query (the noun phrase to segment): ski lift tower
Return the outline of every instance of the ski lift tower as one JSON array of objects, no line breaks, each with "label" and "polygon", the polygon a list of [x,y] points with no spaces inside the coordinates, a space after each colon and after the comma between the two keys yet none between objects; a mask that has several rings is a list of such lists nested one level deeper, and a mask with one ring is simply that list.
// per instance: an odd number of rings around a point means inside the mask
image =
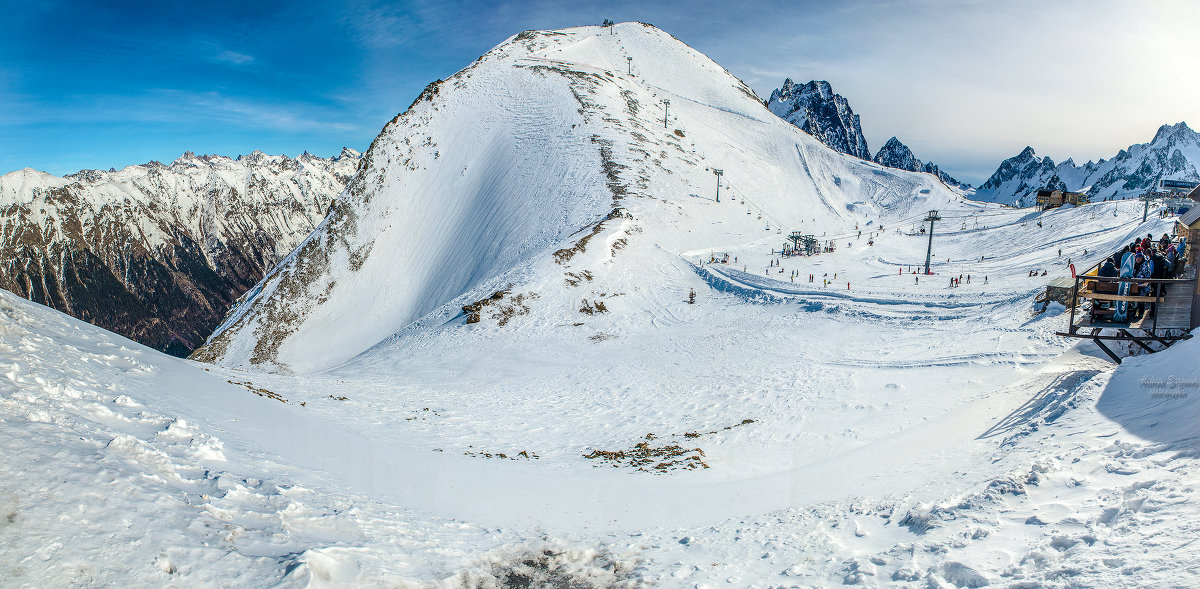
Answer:
[{"label": "ski lift tower", "polygon": [[804,236],[799,231],[794,231],[789,234],[788,239],[792,244],[792,250],[798,252],[800,249],[800,244]]},{"label": "ski lift tower", "polygon": [[718,204],[719,202],[719,193],[721,177],[723,174],[723,169],[714,169],[713,171],[716,176],[717,180],[716,191],[716,197],[715,199]]},{"label": "ski lift tower", "polygon": [[1155,195],[1149,191],[1139,196],[1139,200],[1144,201],[1144,211],[1143,216],[1142,223],[1145,223],[1148,217],[1148,213],[1149,207]]},{"label": "ski lift tower", "polygon": [[927,258],[925,264],[924,273],[929,276],[930,270],[933,230],[934,222],[941,219],[937,210],[930,210],[927,216],[923,221],[929,222],[930,224],[929,238],[927,250]]}]

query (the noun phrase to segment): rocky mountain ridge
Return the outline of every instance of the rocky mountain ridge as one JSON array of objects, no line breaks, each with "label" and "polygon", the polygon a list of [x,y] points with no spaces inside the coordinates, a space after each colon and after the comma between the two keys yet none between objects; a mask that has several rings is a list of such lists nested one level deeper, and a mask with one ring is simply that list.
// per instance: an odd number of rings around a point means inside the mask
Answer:
[{"label": "rocky mountain ridge", "polygon": [[833,92],[828,82],[815,80],[802,84],[797,84],[787,77],[781,87],[773,91],[766,103],[768,110],[803,130],[835,150],[867,160],[872,158],[861,128],[859,115],[855,114],[844,97]]},{"label": "rocky mountain ridge", "polygon": [[182,356],[201,344],[238,296],[255,283],[318,224],[358,167],[360,153],[348,148],[335,157],[323,158],[306,153],[294,158],[267,155],[259,151],[235,158],[187,153],[169,164],[154,162],[106,171],[86,170],[60,177],[27,168],[0,176],[0,287],[160,350]]},{"label": "rocky mountain ridge", "polygon": [[837,151],[894,168],[933,174],[947,185],[962,188],[968,187],[940,169],[936,164],[921,161],[914,156],[911,150],[894,136],[872,157],[861,128],[860,116],[853,112],[846,98],[832,91],[831,85],[826,81],[813,80],[804,84],[797,84],[788,77],[781,87],[773,91],[766,103],[769,110]]},{"label": "rocky mountain ridge", "polygon": [[1151,141],[1119,150],[1112,158],[1076,165],[1072,159],[1056,164],[1049,156],[1038,156],[1033,148],[1028,146],[1018,154],[1003,161],[992,176],[975,191],[974,199],[1020,206],[1033,205],[1037,189],[1048,188],[1087,192],[1093,201],[1131,198],[1155,188],[1161,179],[1200,180],[1200,135],[1184,122],[1161,125]]},{"label": "rocky mountain ridge", "polygon": [[969,186],[959,181],[940,169],[936,164],[919,160],[908,147],[893,136],[885,144],[876,154],[872,160],[884,166],[911,171],[923,172],[932,174],[948,185],[967,189]]}]

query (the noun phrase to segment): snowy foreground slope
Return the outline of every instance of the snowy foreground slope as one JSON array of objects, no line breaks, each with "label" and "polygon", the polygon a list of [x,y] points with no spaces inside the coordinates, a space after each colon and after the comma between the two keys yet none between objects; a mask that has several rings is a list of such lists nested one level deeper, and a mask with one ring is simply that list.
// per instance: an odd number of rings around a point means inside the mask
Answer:
[{"label": "snowy foreground slope", "polygon": [[[634,156],[637,144],[619,132],[641,120],[621,110],[578,122],[612,151],[571,160],[574,198],[556,201],[548,179],[534,196],[555,205],[539,211],[515,189],[478,189],[481,200],[505,194],[535,216],[559,215],[581,227],[535,226],[500,206],[488,220],[474,220],[459,192],[362,190],[310,240],[329,247],[303,248],[257,291],[280,317],[308,318],[278,333],[256,304],[231,317],[221,366],[170,358],[3,292],[0,297],[0,585],[501,587],[506,586],[634,587],[951,586],[1196,586],[1200,581],[1196,488],[1200,371],[1193,342],[1113,368],[1098,351],[1051,335],[1066,323],[1060,308],[1033,316],[1030,300],[1071,261],[1082,269],[1135,236],[1166,231],[1163,219],[1141,224],[1140,202],[1113,202],[1038,212],[963,201],[927,175],[889,170],[833,152],[775,118],[756,119],[732,78],[654,29],[628,25],[519,36],[564,50],[555,67],[582,72],[580,46],[611,44],[635,54],[635,77],[624,74],[621,52],[595,74],[637,95],[645,143],[674,141],[655,132],[649,106],[668,93],[636,64],[665,63],[654,79],[672,81],[670,134],[681,142],[670,174]],[[427,237],[437,247],[395,252],[395,229],[424,230],[388,202],[408,203],[430,222],[478,228],[479,241]],[[329,299],[308,309],[281,294],[304,258],[328,250],[331,262],[306,275]],[[780,230],[825,233],[837,250],[816,257],[779,259]],[[907,233],[931,207],[940,208],[931,277],[907,273],[925,260],[926,237]],[[356,182],[415,182],[439,169],[365,172]],[[708,165],[727,171],[720,205],[707,198]],[[454,162],[464,187],[488,185],[475,164]],[[486,142],[442,139],[435,162]],[[460,294],[420,282],[418,272],[444,272]],[[281,335],[253,363],[254,333]],[[558,164],[531,155],[510,173]],[[341,322],[354,339],[344,340],[317,320]],[[471,324],[459,307],[487,298]],[[361,286],[360,298],[341,299],[341,284]],[[388,159],[389,151],[373,148],[366,169]],[[351,255],[369,243],[373,254],[352,265]],[[470,136],[504,115],[456,131]]]},{"label": "snowy foreground slope", "polygon": [[[1196,494],[1200,372],[1194,340],[1114,368],[1094,350],[1070,347],[1048,334],[1064,317],[1032,317],[1024,310],[1032,290],[1026,268],[1062,264],[1050,247],[1003,246],[1018,232],[1040,245],[1065,237],[1065,250],[1109,248],[1137,231],[1135,210],[1105,204],[1041,216],[1043,230],[1013,214],[997,226],[948,236],[941,252],[952,255],[981,243],[990,249],[988,287],[959,289],[964,302],[940,285],[922,291],[903,277],[854,269],[881,263],[863,253],[877,246],[902,259],[917,257],[924,239],[896,236],[812,263],[811,270],[849,272],[872,293],[849,297],[817,288],[798,296],[788,284],[715,267],[696,305],[664,300],[656,329],[635,335],[616,325],[614,340],[557,338],[520,348],[511,332],[489,327],[486,346],[474,350],[445,335],[409,342],[385,361],[300,378],[250,373],[175,359],[0,291],[0,584],[7,586],[334,586],[461,587],[523,586],[522,578],[574,586],[825,586],[846,583],[904,586],[1196,586],[1200,567],[1191,545],[1200,538]],[[584,458],[596,449],[631,451],[642,442],[655,449],[679,444],[708,467],[636,470],[628,461]]]}]

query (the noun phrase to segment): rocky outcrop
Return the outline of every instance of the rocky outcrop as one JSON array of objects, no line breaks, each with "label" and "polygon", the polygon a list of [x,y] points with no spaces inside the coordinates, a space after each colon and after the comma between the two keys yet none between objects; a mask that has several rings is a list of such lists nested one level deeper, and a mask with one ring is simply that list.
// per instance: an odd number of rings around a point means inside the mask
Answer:
[{"label": "rocky outcrop", "polygon": [[873,161],[885,166],[905,170],[929,173],[939,178],[945,184],[962,188],[969,187],[943,171],[935,164],[919,160],[908,147],[893,136],[885,144],[874,157]]},{"label": "rocky outcrop", "polygon": [[813,81],[803,84],[795,84],[789,77],[778,90],[773,91],[766,104],[770,111],[793,124],[837,151],[865,159],[871,159],[870,152],[862,132],[858,115],[854,114],[845,98],[833,92],[829,83],[825,81]]}]

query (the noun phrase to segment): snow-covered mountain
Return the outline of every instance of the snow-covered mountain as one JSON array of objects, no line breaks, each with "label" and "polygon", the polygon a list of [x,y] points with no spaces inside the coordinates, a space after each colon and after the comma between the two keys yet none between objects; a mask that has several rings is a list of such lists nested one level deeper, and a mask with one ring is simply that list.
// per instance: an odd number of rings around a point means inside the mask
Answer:
[{"label": "snow-covered mountain", "polygon": [[796,84],[788,77],[779,89],[774,90],[766,104],[771,112],[793,124],[835,150],[864,159],[871,159],[871,154],[861,129],[859,115],[855,115],[844,97],[833,92],[828,81],[813,81],[803,84]]},{"label": "snow-covered mountain", "polygon": [[[962,199],[928,174],[897,170],[835,152],[767,111],[732,75],[655,28],[630,24],[520,34],[452,78],[432,86],[377,138],[345,195],[310,238],[254,288],[202,351],[226,366],[181,361],[0,290],[0,586],[534,587],[885,586],[912,587],[1200,586],[1200,520],[1192,497],[1200,474],[1197,340],[1114,364],[1091,342],[1056,337],[1068,318],[1059,305],[1032,316],[1029,305],[1052,275],[1090,266],[1136,237],[1169,231],[1172,223],[1127,200],[1032,212]],[[815,235],[826,248],[819,256],[782,257],[778,250],[791,230]],[[913,231],[931,207],[944,218],[932,240]],[[931,275],[916,274],[932,246]]]},{"label": "snow-covered mountain", "polygon": [[1002,162],[995,173],[977,189],[972,199],[1024,206],[1034,204],[1037,189],[1050,188],[1087,192],[1093,201],[1135,197],[1156,186],[1160,179],[1200,180],[1200,134],[1190,129],[1185,122],[1160,127],[1151,141],[1120,150],[1114,157],[1077,166],[1071,158],[1057,165],[1049,156],[1038,157],[1032,147],[1027,147],[1019,154]]},{"label": "snow-covered mountain", "polygon": [[30,300],[45,304],[160,350],[184,356],[203,342],[238,297],[314,229],[355,171],[361,154],[346,148],[337,157],[321,158],[306,153],[294,158],[266,155],[258,151],[236,158],[188,153],[168,165],[155,162],[108,171],[84,170],[62,178],[27,168],[0,176],[0,286]]},{"label": "snow-covered mountain", "polygon": [[917,159],[909,147],[899,141],[897,137],[893,136],[885,144],[874,156],[873,161],[882,165],[899,169],[929,173],[937,177],[948,185],[965,188],[969,187],[943,171],[935,164],[931,162],[923,162]]},{"label": "snow-covered mountain", "polygon": [[[391,120],[364,155],[363,165],[325,221],[300,248],[256,286],[194,357],[223,364],[308,372],[340,364],[422,320],[444,325],[468,306],[467,319],[496,317],[572,325],[590,317],[640,312],[640,292],[661,283],[657,264],[677,265],[679,253],[714,243],[689,228],[706,220],[725,219],[720,240],[752,232],[780,241],[779,231],[804,230],[818,235],[834,226],[874,223],[958,201],[958,196],[927,175],[887,169],[835,151],[768,111],[747,86],[708,58],[654,27],[632,23],[617,26],[619,36],[588,28],[518,34],[445,81],[431,84],[408,110]],[[716,169],[723,170],[721,203],[715,202]],[[670,99],[668,126],[663,126],[663,101]],[[633,57],[633,75],[626,75],[627,57]]]}]

